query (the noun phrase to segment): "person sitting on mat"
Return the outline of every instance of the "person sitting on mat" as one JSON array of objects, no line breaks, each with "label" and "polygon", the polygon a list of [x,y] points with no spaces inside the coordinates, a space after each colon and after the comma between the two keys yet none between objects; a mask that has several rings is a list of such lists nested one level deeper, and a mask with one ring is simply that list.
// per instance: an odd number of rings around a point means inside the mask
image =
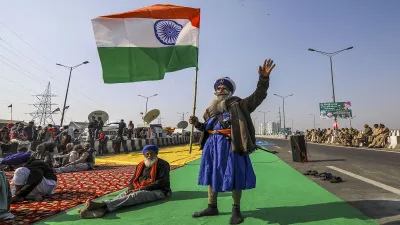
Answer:
[{"label": "person sitting on mat", "polygon": [[86,208],[82,210],[79,210],[79,216],[84,219],[103,217],[108,212],[114,211],[124,207],[137,205],[163,199],[166,197],[171,196],[170,181],[170,166],[168,162],[157,157],[159,151],[157,146],[153,145],[148,145],[143,148],[144,159],[137,167],[135,173],[129,183],[128,190],[122,193],[114,199],[104,201],[100,203],[88,200],[86,203]]},{"label": "person sitting on mat", "polygon": [[30,200],[41,201],[43,197],[51,194],[55,191],[57,184],[57,177],[52,169],[48,167],[48,165],[41,160],[36,159],[31,157],[31,155],[28,151],[23,153],[20,153],[11,155],[5,158],[1,162],[1,164],[6,165],[12,166],[16,169],[11,183],[14,186],[11,190],[12,196],[11,203],[14,203],[25,200]]},{"label": "person sitting on mat", "polygon": [[31,157],[37,159],[41,160],[49,166],[49,168],[53,168],[53,167],[55,163],[52,152],[54,147],[56,146],[55,143],[51,142],[46,142],[48,143],[42,143],[37,146],[36,147],[36,151],[32,153]]},{"label": "person sitting on mat", "polygon": [[55,172],[58,173],[63,173],[74,172],[85,171],[89,170],[94,169],[94,164],[95,164],[94,160],[94,156],[92,151],[88,151],[81,146],[83,145],[78,145],[74,146],[74,151],[78,152],[80,158],[74,161],[70,162],[64,166],[59,168],[55,168]]}]

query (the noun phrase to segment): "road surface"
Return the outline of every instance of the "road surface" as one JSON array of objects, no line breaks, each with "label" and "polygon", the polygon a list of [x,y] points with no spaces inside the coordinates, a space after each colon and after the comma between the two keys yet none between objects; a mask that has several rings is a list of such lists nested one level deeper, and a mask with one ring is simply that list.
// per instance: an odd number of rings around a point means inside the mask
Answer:
[{"label": "road surface", "polygon": [[392,152],[361,149],[345,147],[339,147],[308,143],[309,163],[297,163],[292,161],[291,148],[289,140],[258,138],[258,140],[264,140],[276,145],[266,147],[270,150],[278,151],[277,155],[283,160],[301,173],[303,173],[307,170],[315,170],[319,172],[330,172],[335,176],[339,176],[346,181],[342,183],[333,184],[328,181],[324,181],[319,178],[309,176],[310,179],[361,211],[368,216],[375,219],[382,224],[391,225],[400,224],[400,152]]}]

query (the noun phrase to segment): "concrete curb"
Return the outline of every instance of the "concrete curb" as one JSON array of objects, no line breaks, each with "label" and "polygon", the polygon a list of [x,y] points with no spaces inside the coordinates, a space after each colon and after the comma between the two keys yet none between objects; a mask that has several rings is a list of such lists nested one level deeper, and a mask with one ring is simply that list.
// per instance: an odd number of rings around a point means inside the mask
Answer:
[{"label": "concrete curb", "polygon": [[[335,145],[331,145],[323,143],[317,143],[307,142],[307,144],[321,145],[325,146],[336,147],[347,148],[356,149],[371,150],[375,150],[391,152],[400,152],[400,148],[374,148],[358,147],[354,147]],[[257,138],[274,139],[283,140],[289,141],[289,137],[288,139],[286,139],[283,137],[273,137],[261,135],[256,135],[256,139]]]}]

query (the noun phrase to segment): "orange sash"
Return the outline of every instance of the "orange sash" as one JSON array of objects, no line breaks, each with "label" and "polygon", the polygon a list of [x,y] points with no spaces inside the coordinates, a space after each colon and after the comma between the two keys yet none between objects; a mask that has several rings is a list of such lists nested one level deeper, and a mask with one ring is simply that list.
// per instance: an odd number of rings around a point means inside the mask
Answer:
[{"label": "orange sash", "polygon": [[145,186],[147,186],[155,182],[156,177],[157,165],[158,161],[153,164],[152,167],[150,174],[151,180],[144,180],[141,182],[140,183],[139,178],[143,171],[145,165],[143,160],[137,167],[134,180],[133,182],[134,188],[135,190]]},{"label": "orange sash", "polygon": [[213,131],[215,130],[209,130],[208,133],[210,134],[214,134],[218,133],[228,135],[230,136],[231,134],[231,129],[221,129],[223,130],[219,130]]}]

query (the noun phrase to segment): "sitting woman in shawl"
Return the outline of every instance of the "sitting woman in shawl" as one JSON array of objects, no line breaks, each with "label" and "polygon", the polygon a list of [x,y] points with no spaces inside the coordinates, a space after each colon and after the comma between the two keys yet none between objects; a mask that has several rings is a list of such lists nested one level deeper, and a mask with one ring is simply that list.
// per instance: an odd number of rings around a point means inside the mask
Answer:
[{"label": "sitting woman in shawl", "polygon": [[11,192],[12,194],[11,203],[15,203],[20,201],[29,200],[41,201],[43,197],[51,194],[55,191],[57,183],[57,178],[54,172],[50,167],[41,160],[31,158],[31,154],[28,152],[24,152],[8,156],[1,161],[1,165],[7,165],[12,166],[16,169],[11,183],[15,187],[12,187]]},{"label": "sitting woman in shawl", "polygon": [[94,156],[92,151],[88,151],[84,149],[82,145],[78,145],[74,146],[74,151],[76,151],[79,155],[79,159],[78,159],[74,161],[70,162],[64,166],[59,168],[55,168],[55,172],[58,173],[64,173],[73,172],[86,171],[92,169],[94,169]]},{"label": "sitting woman in shawl", "polygon": [[128,190],[122,193],[115,198],[99,203],[88,200],[86,203],[86,209],[79,210],[79,214],[81,218],[85,219],[103,217],[107,212],[111,212],[122,208],[150,202],[162,199],[171,195],[170,182],[170,166],[168,162],[157,157],[158,151],[158,147],[154,145],[148,145],[143,148],[144,160],[137,167],[135,173],[129,183]]}]

